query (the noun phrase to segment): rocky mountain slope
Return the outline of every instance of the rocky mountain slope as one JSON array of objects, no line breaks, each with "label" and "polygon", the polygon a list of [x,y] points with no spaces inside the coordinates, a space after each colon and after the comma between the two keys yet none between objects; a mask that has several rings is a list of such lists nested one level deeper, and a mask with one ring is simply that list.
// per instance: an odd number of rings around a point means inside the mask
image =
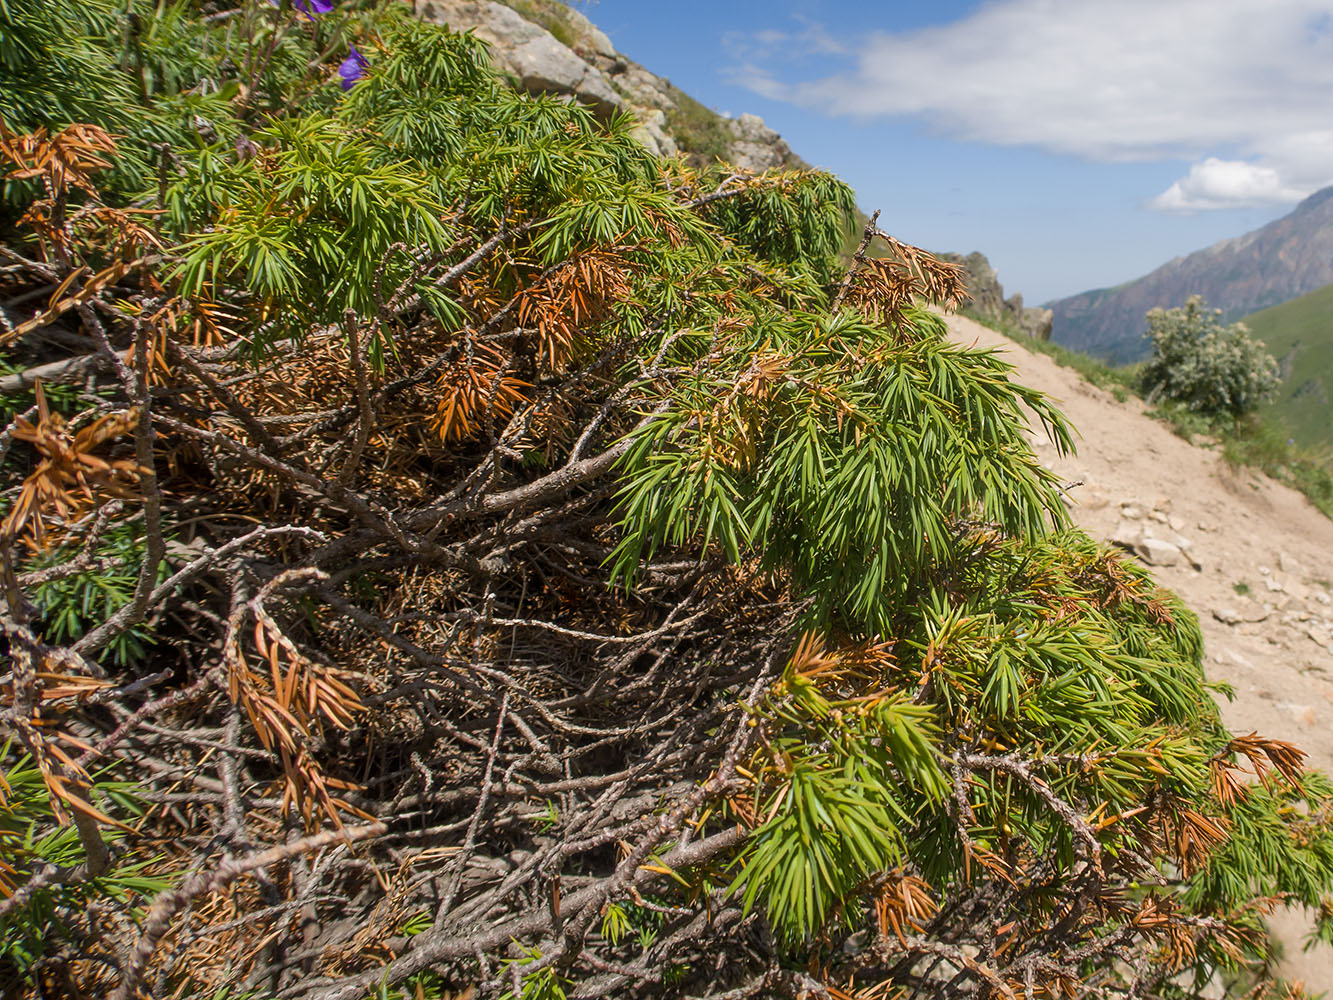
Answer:
[{"label": "rocky mountain slope", "polygon": [[[1150,566],[1159,582],[1179,594],[1200,618],[1206,642],[1205,669],[1210,680],[1226,682],[1235,690],[1235,701],[1219,699],[1224,720],[1234,733],[1258,732],[1295,743],[1310,754],[1310,765],[1333,774],[1333,525],[1300,494],[1255,472],[1229,467],[1219,452],[1188,444],[1145,414],[1145,404],[1136,398],[1121,402],[1046,356],[1024,350],[1013,341],[964,317],[948,317],[952,337],[960,343],[1001,350],[1017,370],[1017,380],[1051,395],[1081,434],[1077,455],[1060,459],[1042,434],[1029,434],[1037,453],[1071,486],[1067,501],[1074,521],[1094,536],[1120,546]],[[1282,974],[1303,980],[1312,992],[1333,989],[1333,947],[1302,952],[1302,936],[1309,923],[1300,913],[1283,913],[1273,921],[1288,951]]]},{"label": "rocky mountain slope", "polygon": [[1021,331],[1029,336],[1045,341],[1050,340],[1054,313],[1047,308],[1025,307],[1021,293],[1015,293],[1007,298],[996,272],[983,253],[974,252],[965,256],[953,253],[940,254],[941,258],[962,265],[966,272],[965,282],[971,297],[965,305],[967,312],[984,320]]},{"label": "rocky mountain slope", "polygon": [[1298,442],[1309,447],[1333,448],[1333,284],[1299,298],[1246,317],[1245,321],[1256,338],[1262,341],[1281,364],[1283,380],[1272,408]]},{"label": "rocky mountain slope", "polygon": [[654,74],[615,49],[609,38],[579,12],[555,0],[510,0],[509,4],[487,0],[428,0],[417,5],[419,15],[458,30],[471,30],[490,45],[493,62],[526,92],[562,94],[591,106],[602,118],[626,110],[638,119],[637,136],[653,154],[668,156],[683,152],[708,161],[718,156],[742,168],[753,170],[806,166],[784,141],[757,116],[745,113],[732,120],[716,114],[671,84],[669,80]]},{"label": "rocky mountain slope", "polygon": [[[732,119],[718,114],[615,49],[611,40],[580,12],[555,0],[427,0],[416,5],[420,15],[458,30],[472,30],[489,45],[493,61],[521,90],[562,95],[591,105],[603,118],[624,110],[633,114],[639,123],[635,134],[656,155],[671,156],[681,153],[706,163],[718,157],[747,170],[809,167],[778,134],[752,113]],[[995,271],[982,253],[941,255],[965,266],[971,313],[1046,341],[1051,336],[1052,314],[1049,309],[1026,307],[1018,292],[1006,298]],[[866,218],[862,215],[848,232],[847,253],[855,246]]]},{"label": "rocky mountain slope", "polygon": [[1288,215],[1258,229],[1171,261],[1146,276],[1116,287],[1089,291],[1048,304],[1054,312],[1053,339],[1062,345],[1120,363],[1136,360],[1146,355],[1144,315],[1150,308],[1180,306],[1191,294],[1202,294],[1210,307],[1220,308],[1230,320],[1298,297],[1333,282],[1333,186],[1310,195]]}]

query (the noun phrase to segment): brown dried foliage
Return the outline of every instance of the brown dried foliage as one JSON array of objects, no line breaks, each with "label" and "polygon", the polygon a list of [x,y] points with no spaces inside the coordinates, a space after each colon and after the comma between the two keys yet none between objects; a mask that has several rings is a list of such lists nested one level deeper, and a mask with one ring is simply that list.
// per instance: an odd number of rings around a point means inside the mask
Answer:
[{"label": "brown dried foliage", "polygon": [[50,410],[40,383],[36,386],[38,418],[35,424],[20,416],[14,420],[13,439],[30,444],[41,460],[23,482],[13,506],[0,526],[0,543],[10,544],[25,533],[38,545],[44,542],[50,522],[73,520],[95,505],[113,497],[133,498],[141,469],[132,459],[104,458],[96,454],[105,445],[133,433],[139,417],[136,409],[105,415],[72,432],[61,414]]},{"label": "brown dried foliage", "polygon": [[[839,293],[838,304],[846,304],[890,328],[903,329],[905,313],[919,301],[934,302],[951,311],[968,296],[963,279],[965,272],[961,265],[946,262],[925,251],[897,240],[875,227],[873,218],[866,228],[866,237],[854,257],[854,262]],[[865,252],[873,238],[887,250],[886,256],[870,257]]]},{"label": "brown dried foliage", "polygon": [[434,416],[434,426],[442,441],[446,443],[475,437],[485,428],[510,417],[532,387],[529,383],[515,377],[506,370],[514,363],[499,351],[485,344],[469,344],[458,359],[445,365],[436,380],[436,388],[439,398]]},{"label": "brown dried foliage", "polygon": [[373,817],[333,793],[357,789],[355,784],[328,776],[307,745],[308,738],[321,735],[326,724],[346,732],[365,709],[358,695],[335,670],[310,661],[256,600],[249,607],[256,620],[252,634],[255,658],[263,667],[254,669],[238,635],[234,635],[226,652],[229,696],[246,714],[262,747],[280,756],[285,779],[281,810],[296,809],[308,829],[317,829],[322,817],[341,827],[340,811],[368,819]]},{"label": "brown dried foliage", "polygon": [[874,911],[880,936],[887,937],[891,932],[903,947],[907,946],[905,931],[917,934],[924,933],[926,924],[938,913],[939,907],[927,882],[915,876],[898,873],[897,875],[884,878],[872,894]]},{"label": "brown dried foliage", "polygon": [[589,248],[579,251],[541,276],[518,296],[517,316],[520,326],[536,330],[539,362],[546,371],[559,372],[578,354],[589,346],[586,331],[602,323],[610,316],[615,305],[630,296],[633,265],[624,255],[625,248]]},{"label": "brown dried foliage", "polygon": [[98,126],[87,124],[73,124],[52,136],[44,127],[30,133],[15,135],[0,120],[0,153],[14,165],[8,176],[14,179],[41,178],[49,199],[76,187],[93,196],[98,195],[90,175],[108,167],[116,149],[114,139]]}]

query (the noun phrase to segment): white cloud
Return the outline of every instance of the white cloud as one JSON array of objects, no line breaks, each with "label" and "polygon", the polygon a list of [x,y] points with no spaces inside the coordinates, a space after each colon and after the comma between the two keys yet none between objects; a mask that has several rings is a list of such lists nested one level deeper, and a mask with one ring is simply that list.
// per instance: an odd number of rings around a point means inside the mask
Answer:
[{"label": "white cloud", "polygon": [[790,100],[790,89],[788,85],[778,80],[766,69],[754,63],[748,62],[740,66],[734,67],[728,72],[728,78],[731,82],[743,87],[758,95],[772,100],[785,101]]},{"label": "white cloud", "polygon": [[1003,145],[1027,145],[1099,161],[1182,159],[1196,161],[1191,171],[1152,203],[1175,211],[1289,201],[1333,181],[1333,133],[1327,131],[1333,76],[1333,0],[1008,0],[994,0],[959,22],[905,33],[875,33],[857,43],[848,71],[800,83],[785,76],[777,32],[757,40],[733,78],[763,94],[841,114],[865,116],[916,116],[960,139]]},{"label": "white cloud", "polygon": [[807,55],[848,55],[850,49],[819,24],[800,14],[794,14],[793,19],[799,27],[794,31],[784,31],[776,29],[763,29],[753,33],[729,32],[722,39],[724,47],[735,57],[741,59],[771,59],[778,56],[786,57],[792,54]]},{"label": "white cloud", "polygon": [[1153,207],[1163,211],[1181,213],[1242,206],[1297,202],[1310,192],[1284,185],[1277,170],[1241,161],[1227,161],[1210,157],[1192,166],[1188,175],[1172,184],[1168,189],[1150,202]]}]

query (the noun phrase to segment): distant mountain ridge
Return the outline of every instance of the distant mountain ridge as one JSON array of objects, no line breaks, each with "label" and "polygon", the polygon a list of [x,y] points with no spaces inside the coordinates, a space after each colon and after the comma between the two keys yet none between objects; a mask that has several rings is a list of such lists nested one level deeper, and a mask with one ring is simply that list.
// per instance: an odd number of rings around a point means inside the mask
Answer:
[{"label": "distant mountain ridge", "polygon": [[1181,306],[1190,295],[1202,294],[1210,307],[1222,309],[1228,321],[1289,301],[1333,282],[1333,189],[1332,185],[1309,196],[1285,216],[1258,229],[1170,261],[1145,276],[1112,288],[1096,289],[1047,304],[1054,314],[1052,340],[1063,345],[1121,364],[1137,360],[1147,354],[1144,315],[1150,308]]}]

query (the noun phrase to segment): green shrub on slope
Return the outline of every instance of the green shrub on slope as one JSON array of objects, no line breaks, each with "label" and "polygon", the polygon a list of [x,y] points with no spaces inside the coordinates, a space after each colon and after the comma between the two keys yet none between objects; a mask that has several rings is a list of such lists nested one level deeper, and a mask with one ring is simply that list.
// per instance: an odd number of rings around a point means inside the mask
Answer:
[{"label": "green shrub on slope", "polygon": [[1146,336],[1153,341],[1154,354],[1143,366],[1141,378],[1150,401],[1160,398],[1185,405],[1188,409],[1211,416],[1227,415],[1235,419],[1270,399],[1280,380],[1277,363],[1261,344],[1250,339],[1243,324],[1220,325],[1221,310],[1207,310],[1200,296],[1192,296],[1182,308],[1150,310],[1147,315],[1148,330]]},{"label": "green shrub on slope", "polygon": [[[361,996],[885,997],[907,988],[928,996],[1197,996],[1216,973],[1263,980],[1269,953],[1260,918],[1282,898],[1316,906],[1333,888],[1329,787],[1281,740],[1226,732],[1204,681],[1199,623],[1141,569],[1066,527],[1058,484],[1025,444],[1022,413],[1034,411],[1062,450],[1071,444],[1062,416],[993,354],[952,347],[925,305],[957,297],[957,270],[870,227],[882,255],[838,266],[852,192],[816,170],[755,177],[650,158],[622,118],[603,126],[585,109],[504,89],[476,39],[415,22],[404,4],[246,4],[224,19],[173,6],[194,46],[157,93],[135,87],[137,63],[119,64],[122,138],[67,132],[54,111],[4,148],[12,165],[46,181],[5,246],[6,359],[97,390],[58,398],[84,413],[29,412],[11,426],[3,622],[13,658],[2,716],[38,763],[48,801],[68,803],[92,782],[76,756],[119,767],[155,806],[122,848],[138,859],[149,836],[188,877],[148,901],[102,900],[113,932],[73,918],[45,955],[85,994]],[[100,517],[143,543],[140,570],[73,630],[34,616],[46,569]],[[156,176],[80,161],[88,183],[74,186],[36,161],[71,135],[91,136],[108,163],[158,163]],[[208,127],[156,133],[158,104],[205,94],[218,103]],[[151,621],[155,644],[118,659],[114,643]],[[84,813],[77,847],[95,853],[99,828]],[[40,874],[26,857],[10,873],[20,891]],[[54,809],[33,836],[62,835]]]}]

